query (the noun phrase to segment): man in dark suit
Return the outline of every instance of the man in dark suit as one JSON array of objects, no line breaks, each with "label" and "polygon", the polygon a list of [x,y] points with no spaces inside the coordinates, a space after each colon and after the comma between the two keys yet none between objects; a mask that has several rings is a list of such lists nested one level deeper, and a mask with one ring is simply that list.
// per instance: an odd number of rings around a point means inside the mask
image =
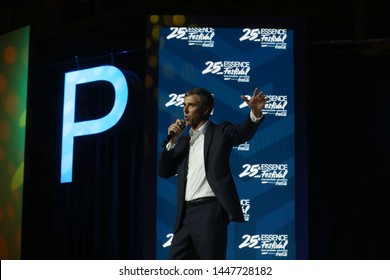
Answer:
[{"label": "man in dark suit", "polygon": [[[256,88],[251,99],[241,96],[251,110],[243,124],[235,125],[229,122],[216,124],[208,120],[214,106],[214,99],[212,94],[204,88],[194,88],[185,93],[183,110],[185,125],[179,120],[169,126],[168,133],[174,132],[174,136],[169,143],[165,146],[160,158],[158,168],[159,176],[166,178],[177,175],[178,184],[177,191],[177,214],[173,237],[169,254],[170,259],[226,259],[227,228],[230,221],[243,222],[244,220],[236,187],[230,169],[229,159],[232,148],[251,139],[264,118],[262,111],[268,99],[265,95]],[[179,137],[184,130],[186,126],[191,126],[189,135]]]}]

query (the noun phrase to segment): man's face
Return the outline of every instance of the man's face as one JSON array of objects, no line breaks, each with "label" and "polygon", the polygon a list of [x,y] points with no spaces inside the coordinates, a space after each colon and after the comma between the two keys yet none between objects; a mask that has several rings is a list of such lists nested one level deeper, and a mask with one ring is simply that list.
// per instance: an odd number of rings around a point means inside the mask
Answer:
[{"label": "man's face", "polygon": [[184,117],[186,124],[187,125],[189,125],[195,130],[204,124],[205,122],[208,118],[208,113],[209,109],[207,108],[202,108],[200,100],[200,96],[193,94],[194,95],[185,96],[183,105],[184,105],[183,109]]}]

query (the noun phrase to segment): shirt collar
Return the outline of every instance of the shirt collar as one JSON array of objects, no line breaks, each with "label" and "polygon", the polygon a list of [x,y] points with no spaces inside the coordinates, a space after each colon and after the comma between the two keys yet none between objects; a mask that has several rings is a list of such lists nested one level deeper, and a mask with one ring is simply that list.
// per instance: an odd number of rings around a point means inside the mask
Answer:
[{"label": "shirt collar", "polygon": [[207,120],[201,127],[194,131],[192,128],[190,129],[189,133],[191,137],[196,134],[202,134],[204,135],[206,131],[209,124],[209,120]]}]

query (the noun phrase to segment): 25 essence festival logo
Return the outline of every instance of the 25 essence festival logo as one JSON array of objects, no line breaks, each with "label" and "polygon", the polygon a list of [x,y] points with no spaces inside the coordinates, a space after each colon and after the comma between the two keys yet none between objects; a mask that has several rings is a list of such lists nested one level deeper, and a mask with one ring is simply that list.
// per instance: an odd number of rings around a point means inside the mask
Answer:
[{"label": "25 essence festival logo", "polygon": [[[286,108],[288,104],[288,96],[286,95],[268,95],[266,96],[270,99],[269,100],[266,104],[264,109],[263,110],[263,114],[269,114],[281,117],[286,117],[288,112]],[[244,102],[239,105],[240,109],[244,108],[248,106],[246,102]],[[245,98],[251,99],[252,96],[248,95],[244,95],[247,97]]]},{"label": "25 essence festival logo", "polygon": [[249,221],[250,217],[249,209],[251,208],[250,201],[250,199],[241,199],[240,202],[243,214],[245,221]]},{"label": "25 essence festival logo", "polygon": [[254,235],[246,234],[242,236],[243,241],[238,247],[239,249],[248,248],[256,250],[261,250],[261,255],[274,255],[280,257],[287,257],[288,253],[288,249],[287,247],[289,242],[288,238],[288,234],[256,234]]},{"label": "25 essence festival logo", "polygon": [[240,178],[248,177],[255,178],[259,178],[262,184],[271,184],[281,186],[287,186],[288,181],[287,177],[288,171],[288,164],[245,164],[242,166],[244,170],[239,174]]},{"label": "25 essence festival logo", "polygon": [[245,40],[256,42],[260,42],[261,47],[271,47],[277,49],[286,49],[287,45],[285,42],[287,38],[287,29],[264,28],[258,29],[260,28],[252,29],[248,28],[244,28],[243,31],[244,35],[239,38],[240,41],[247,41]]},{"label": "25 essence festival logo", "polygon": [[175,39],[188,41],[188,45],[194,45],[204,47],[214,47],[214,43],[213,39],[215,35],[215,32],[214,28],[206,27],[170,27],[171,33],[165,38],[168,40]]},{"label": "25 essence festival logo", "polygon": [[249,73],[251,69],[249,61],[205,61],[206,68],[202,72],[203,75],[209,74],[216,75],[222,75],[224,80],[230,80],[240,82],[249,82],[250,78]]}]

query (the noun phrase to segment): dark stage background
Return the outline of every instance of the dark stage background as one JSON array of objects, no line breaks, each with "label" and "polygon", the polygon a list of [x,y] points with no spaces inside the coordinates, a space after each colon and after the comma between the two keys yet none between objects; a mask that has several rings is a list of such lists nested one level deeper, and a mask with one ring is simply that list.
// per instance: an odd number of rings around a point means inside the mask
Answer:
[{"label": "dark stage background", "polygon": [[[225,1],[216,8],[210,8],[210,1],[105,1],[101,0],[45,1],[0,1],[0,35],[27,25],[31,26],[30,66],[28,100],[22,239],[22,259],[154,259],[155,201],[155,167],[156,96],[149,89],[149,81],[144,79],[147,69],[146,50],[145,46],[147,14],[182,14],[242,16],[247,15],[296,18],[305,22],[307,35],[306,73],[307,91],[308,147],[309,259],[390,259],[388,219],[390,207],[388,201],[390,141],[390,58],[389,3],[385,1],[328,1],[306,5],[301,1]],[[110,64],[132,71],[131,83],[133,90],[125,114],[118,124],[107,133],[77,140],[75,144],[75,160],[83,169],[75,167],[73,183],[59,184],[60,162],[63,72],[96,66],[101,64]],[[103,93],[91,98],[86,88],[85,100],[76,100],[91,105],[76,113],[80,119],[92,117],[91,112],[105,114],[113,101]]]}]

